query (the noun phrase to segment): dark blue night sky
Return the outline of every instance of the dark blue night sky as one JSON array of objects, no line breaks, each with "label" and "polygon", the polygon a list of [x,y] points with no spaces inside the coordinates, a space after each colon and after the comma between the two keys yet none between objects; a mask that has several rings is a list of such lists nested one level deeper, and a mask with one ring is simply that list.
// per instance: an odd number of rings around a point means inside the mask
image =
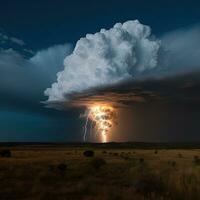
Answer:
[{"label": "dark blue night sky", "polygon": [[193,25],[199,23],[200,16],[199,9],[200,4],[199,1],[162,1],[158,0],[150,1],[146,0],[136,1],[127,0],[121,1],[116,1],[112,0],[108,1],[94,1],[90,0],[82,1],[62,1],[60,0],[56,2],[45,0],[43,1],[1,1],[0,14],[0,20],[1,28],[10,34],[23,39],[29,46],[35,50],[39,50],[56,44],[71,43],[75,43],[79,38],[84,36],[88,33],[94,33],[99,31],[102,27],[109,28],[118,22],[122,22],[133,19],[137,19],[143,23],[151,26],[154,34],[158,36],[158,35],[180,28]]},{"label": "dark blue night sky", "polygon": [[[62,0],[54,1],[49,0],[39,1],[8,1],[0,1],[0,142],[9,141],[28,141],[51,142],[82,141],[82,128],[84,121],[78,117],[84,111],[80,109],[58,110],[46,108],[42,102],[47,99],[44,95],[44,90],[52,84],[56,79],[56,72],[63,70],[63,61],[65,57],[71,53],[77,41],[88,33],[96,33],[102,28],[110,29],[115,23],[138,19],[142,23],[151,27],[153,35],[159,38],[172,31],[181,30],[187,30],[194,26],[200,34],[199,26],[200,20],[200,1],[165,1],[157,0],[151,1],[147,0],[133,1],[125,0],[121,1],[87,0],[83,1],[79,0],[67,1]],[[137,124],[137,128],[131,128],[121,140],[152,141],[200,141],[198,121],[200,118],[198,101],[199,97],[198,93],[199,85],[195,83],[195,87],[184,92],[183,98],[194,95],[195,101],[189,102],[178,103],[179,107],[176,106],[176,101],[167,106],[151,104],[148,108],[144,107],[133,107],[133,114],[128,113],[129,119],[131,114]],[[149,121],[147,115],[155,114],[158,116],[160,125],[156,128],[157,122],[152,120],[152,125],[149,125],[149,134],[144,128],[143,121]],[[158,91],[170,90],[169,95],[176,93],[175,87],[167,86],[163,83],[164,89],[160,86]],[[200,53],[200,44],[196,44],[196,48]],[[132,131],[138,132],[133,136],[131,135]],[[193,76],[186,79],[193,80]],[[182,127],[186,121],[188,125]],[[195,80],[199,83],[198,76]],[[178,119],[172,118],[176,115]],[[120,137],[116,137],[119,142]],[[191,129],[193,133],[189,132]]]}]

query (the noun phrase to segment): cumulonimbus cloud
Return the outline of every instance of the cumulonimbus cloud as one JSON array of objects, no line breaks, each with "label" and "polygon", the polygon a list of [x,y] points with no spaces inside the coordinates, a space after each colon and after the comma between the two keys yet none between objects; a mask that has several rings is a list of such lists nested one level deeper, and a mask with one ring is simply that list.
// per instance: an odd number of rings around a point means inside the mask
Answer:
[{"label": "cumulonimbus cloud", "polygon": [[85,38],[81,38],[76,44],[75,48],[72,54],[66,57],[64,61],[65,69],[57,74],[57,82],[52,84],[51,88],[46,89],[45,94],[49,97],[47,101],[64,101],[68,99],[67,96],[75,92],[81,92],[96,87],[102,87],[113,85],[132,78],[144,72],[157,67],[158,61],[158,54],[160,47],[160,41],[151,36],[151,31],[150,27],[142,24],[137,20],[132,21],[128,21],[122,24],[120,23],[115,24],[114,27],[108,30],[102,29],[98,33],[92,34],[87,34]]},{"label": "cumulonimbus cloud", "polygon": [[107,87],[114,87],[124,81],[133,84],[133,81],[140,81],[146,78],[151,79],[157,79],[181,76],[185,74],[200,72],[200,26],[197,25],[172,31],[164,34],[158,39],[151,35],[151,31],[150,27],[142,24],[136,20],[134,21],[128,21],[122,24],[120,23],[115,24],[114,27],[108,30],[103,29],[99,32],[94,34],[88,34],[85,38],[81,38],[77,43],[73,52],[64,59],[64,70],[57,73],[57,82],[53,83],[51,87],[45,90],[45,93],[48,97],[47,103],[54,104],[58,103],[62,104],[69,100],[74,101],[73,97],[77,98],[77,93],[88,93],[88,91],[95,88],[94,92]]}]

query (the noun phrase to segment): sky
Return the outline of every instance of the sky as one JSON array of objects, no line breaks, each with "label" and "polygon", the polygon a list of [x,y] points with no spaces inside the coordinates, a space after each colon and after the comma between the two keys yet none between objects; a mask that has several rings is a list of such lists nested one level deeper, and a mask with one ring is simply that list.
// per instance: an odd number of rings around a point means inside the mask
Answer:
[{"label": "sky", "polygon": [[[139,57],[139,64],[132,63],[133,70],[129,73],[139,79],[135,82],[131,80],[122,85],[114,85],[122,78],[127,82],[126,71],[122,71],[124,65],[119,65],[126,57],[121,58],[123,54],[118,45],[114,43],[108,47],[114,51],[119,57],[102,57],[96,54],[95,63],[97,67],[99,62],[103,60],[110,63],[116,58],[118,62],[110,67],[119,66],[119,72],[114,77],[112,73],[105,77],[104,82],[110,84],[108,89],[94,90],[89,97],[99,94],[104,98],[108,96],[114,99],[112,92],[115,91],[120,97],[118,101],[126,94],[135,93],[133,95],[144,99],[145,103],[138,102],[133,99],[123,102],[129,108],[119,108],[119,119],[118,124],[112,132],[111,141],[128,141],[195,142],[200,140],[199,130],[200,126],[198,122],[200,115],[199,95],[200,77],[199,71],[200,63],[200,14],[199,9],[200,3],[196,1],[161,1],[156,0],[152,1],[143,0],[137,1],[92,0],[56,1],[13,1],[0,2],[0,142],[10,141],[57,142],[82,141],[82,134],[85,120],[79,117],[84,111],[83,107],[70,108],[58,110],[53,108],[47,108],[43,102],[54,96],[56,90],[52,90],[45,96],[45,91],[54,83],[66,86],[62,81],[57,81],[57,73],[70,66],[70,73],[75,75],[75,81],[69,76],[68,71],[62,73],[62,79],[73,89],[72,99],[69,104],[76,98],[74,92],[82,92],[87,96],[88,92],[82,91],[81,86],[85,89],[99,86],[99,81],[95,76],[85,72],[90,70],[88,63],[88,55],[78,64],[73,64],[81,57],[78,53],[87,50],[89,55],[97,50],[93,48],[86,48],[84,40],[77,43],[81,38],[85,38],[88,33],[95,34],[103,28],[108,30],[118,23],[124,23],[129,20],[139,20],[141,29],[146,25],[151,28],[150,36],[141,36],[130,35],[140,43],[139,47],[132,46]],[[74,49],[79,49],[75,58],[66,60],[66,56],[71,55]],[[136,24],[130,24],[121,28],[125,33],[131,26],[136,27]],[[133,44],[125,36],[121,39],[123,44]],[[88,42],[96,45],[98,38],[92,37]],[[59,95],[70,92],[65,87],[63,91],[58,91]],[[84,73],[78,68],[81,64],[85,64]],[[82,79],[83,75],[89,78],[86,84]],[[115,39],[115,35],[108,33],[108,38]],[[155,61],[151,68],[149,68],[151,60]],[[141,66],[146,67],[141,74]],[[154,80],[145,81],[146,77]],[[147,37],[148,41],[143,45]],[[105,82],[109,80],[113,82]]]}]

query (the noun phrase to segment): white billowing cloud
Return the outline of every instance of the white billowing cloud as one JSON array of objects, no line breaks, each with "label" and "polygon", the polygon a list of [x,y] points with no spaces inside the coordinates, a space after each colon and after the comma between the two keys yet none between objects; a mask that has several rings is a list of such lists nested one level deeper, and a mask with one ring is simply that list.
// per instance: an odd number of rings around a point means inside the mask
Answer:
[{"label": "white billowing cloud", "polygon": [[48,101],[59,101],[66,100],[67,95],[74,92],[81,92],[91,88],[111,85],[127,80],[144,72],[144,71],[156,68],[158,60],[158,53],[160,46],[160,41],[151,38],[151,31],[150,27],[142,24],[137,20],[134,21],[128,21],[122,24],[120,23],[115,24],[114,27],[108,30],[103,29],[99,32],[94,34],[87,34],[85,38],[82,38],[78,41],[72,54],[66,57],[64,61],[65,69],[57,74],[57,82],[53,83],[51,88],[46,89],[45,95],[49,96]]}]

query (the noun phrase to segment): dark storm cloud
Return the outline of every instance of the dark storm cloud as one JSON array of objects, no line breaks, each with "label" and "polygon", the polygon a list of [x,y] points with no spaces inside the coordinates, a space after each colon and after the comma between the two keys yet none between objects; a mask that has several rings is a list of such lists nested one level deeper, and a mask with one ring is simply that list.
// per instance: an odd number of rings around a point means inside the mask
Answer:
[{"label": "dark storm cloud", "polygon": [[70,52],[71,46],[67,44],[64,45],[56,45],[44,50],[39,51],[32,57],[28,59],[23,57],[24,56],[12,49],[4,49],[0,50],[0,88],[1,94],[0,101],[9,104],[16,104],[12,101],[18,102],[22,102],[26,101],[32,103],[38,104],[43,97],[43,90],[52,82],[56,79],[56,72],[62,69],[64,57]]},{"label": "dark storm cloud", "polygon": [[[55,80],[57,71],[62,69],[64,57],[71,51],[71,45],[67,44],[62,45],[55,45],[43,50],[37,51],[34,56],[28,58],[22,54],[23,50],[22,51],[18,49],[4,48],[0,50],[0,111],[0,129],[1,141],[57,141],[59,137],[65,140],[67,136],[69,140],[71,137],[68,132],[68,128],[72,128],[75,132],[79,132],[72,122],[74,118],[78,115],[76,110],[70,111],[68,113],[51,109],[44,108],[41,102],[44,98],[43,91],[49,84]],[[72,124],[67,126],[66,123]]]},{"label": "dark storm cloud", "polygon": [[154,102],[162,103],[164,104],[168,103],[170,104],[176,102],[189,103],[193,103],[200,104],[200,72],[198,73],[195,72],[184,75],[159,79],[156,80],[154,79],[139,81],[126,82],[110,87],[102,88],[98,88],[91,90],[85,91],[82,93],[74,93],[67,96],[68,102],[63,101],[63,102],[57,101],[59,102],[54,101],[48,106],[60,109],[68,109],[71,107],[86,107],[94,103],[107,103],[111,104],[116,107],[125,107],[140,104],[148,104]]},{"label": "dark storm cloud", "polygon": [[186,73],[190,73],[194,71],[199,71],[200,69],[200,24],[199,24],[188,27],[186,27],[169,32],[165,34],[161,37],[162,45],[164,52],[162,56],[161,54],[161,66],[160,71],[164,76],[166,72],[170,75],[182,74]]}]

